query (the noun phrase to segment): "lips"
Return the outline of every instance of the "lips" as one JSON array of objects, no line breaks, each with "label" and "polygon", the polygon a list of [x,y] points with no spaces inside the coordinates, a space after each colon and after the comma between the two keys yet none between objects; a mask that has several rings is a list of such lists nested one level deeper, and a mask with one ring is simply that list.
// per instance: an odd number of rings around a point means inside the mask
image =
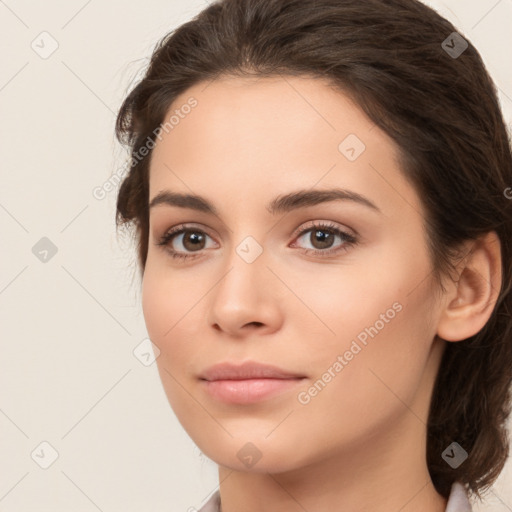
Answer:
[{"label": "lips", "polygon": [[250,404],[270,398],[293,388],[303,381],[306,376],[271,365],[253,362],[247,362],[237,365],[230,363],[223,363],[212,366],[202,373],[199,377],[202,385],[210,396],[225,403],[238,404]]},{"label": "lips", "polygon": [[200,378],[208,381],[225,380],[260,379],[287,379],[304,378],[305,375],[285,370],[275,366],[254,362],[248,362],[237,365],[227,362],[215,365],[209,368],[200,375]]}]

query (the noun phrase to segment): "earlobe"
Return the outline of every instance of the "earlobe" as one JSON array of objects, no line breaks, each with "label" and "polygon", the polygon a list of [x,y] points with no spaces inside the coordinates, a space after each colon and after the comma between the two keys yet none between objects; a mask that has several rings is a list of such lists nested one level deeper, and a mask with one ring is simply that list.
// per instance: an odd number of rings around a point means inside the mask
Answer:
[{"label": "earlobe", "polygon": [[501,247],[499,238],[495,232],[491,231],[472,243],[468,254],[464,259],[460,267],[458,281],[452,283],[446,298],[446,304],[441,312],[438,325],[437,335],[447,341],[459,341],[464,340],[476,334],[485,326],[493,311],[500,292],[502,276]]}]

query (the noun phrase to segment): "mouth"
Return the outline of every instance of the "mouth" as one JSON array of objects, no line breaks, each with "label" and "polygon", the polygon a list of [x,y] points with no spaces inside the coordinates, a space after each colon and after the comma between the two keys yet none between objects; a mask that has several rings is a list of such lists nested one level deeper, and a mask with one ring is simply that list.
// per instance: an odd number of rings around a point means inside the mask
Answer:
[{"label": "mouth", "polygon": [[306,376],[298,373],[288,371],[275,366],[252,362],[247,362],[240,365],[229,363],[222,363],[209,368],[199,376],[202,385],[207,393],[215,399],[225,403],[238,404],[249,404],[265,400],[292,389],[302,383]]},{"label": "mouth", "polygon": [[273,397],[293,388],[303,381],[301,378],[287,379],[277,379],[265,378],[263,379],[243,379],[229,380],[203,381],[203,385],[205,389],[212,397],[225,403],[238,404],[246,404],[255,403]]}]

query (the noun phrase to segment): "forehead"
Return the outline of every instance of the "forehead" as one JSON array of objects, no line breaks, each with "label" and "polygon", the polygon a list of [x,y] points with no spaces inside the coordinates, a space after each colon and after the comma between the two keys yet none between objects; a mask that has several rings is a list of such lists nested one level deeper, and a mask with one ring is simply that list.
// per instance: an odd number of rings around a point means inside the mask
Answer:
[{"label": "forehead", "polygon": [[224,199],[250,202],[259,199],[266,204],[269,197],[298,188],[319,188],[339,186],[373,190],[374,197],[382,202],[398,201],[403,203],[405,197],[419,206],[417,197],[399,170],[397,146],[387,134],[378,128],[348,96],[316,77],[281,77],[251,78],[225,77],[213,81],[196,84],[177,97],[167,112],[166,120],[173,118],[172,128],[162,132],[151,157],[150,182],[150,198],[163,189],[210,196],[221,193]]}]

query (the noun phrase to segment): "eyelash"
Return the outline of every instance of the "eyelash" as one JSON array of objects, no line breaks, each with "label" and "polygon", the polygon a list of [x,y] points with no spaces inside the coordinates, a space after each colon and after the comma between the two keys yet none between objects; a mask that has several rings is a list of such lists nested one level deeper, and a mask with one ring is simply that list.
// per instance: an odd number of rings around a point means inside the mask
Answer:
[{"label": "eyelash", "polygon": [[[295,238],[299,238],[310,231],[325,231],[340,237],[344,243],[336,248],[323,250],[315,249],[302,249],[303,253],[309,255],[320,255],[324,257],[328,256],[334,253],[345,252],[352,246],[357,245],[357,238],[343,231],[335,225],[331,223],[312,223],[309,227],[301,230],[295,234]],[[167,246],[167,250],[173,258],[177,258],[183,260],[200,256],[200,254],[183,254],[171,248],[170,243],[174,237],[180,234],[188,232],[199,233],[210,236],[201,229],[179,225],[165,233],[156,244],[158,246]]]}]

